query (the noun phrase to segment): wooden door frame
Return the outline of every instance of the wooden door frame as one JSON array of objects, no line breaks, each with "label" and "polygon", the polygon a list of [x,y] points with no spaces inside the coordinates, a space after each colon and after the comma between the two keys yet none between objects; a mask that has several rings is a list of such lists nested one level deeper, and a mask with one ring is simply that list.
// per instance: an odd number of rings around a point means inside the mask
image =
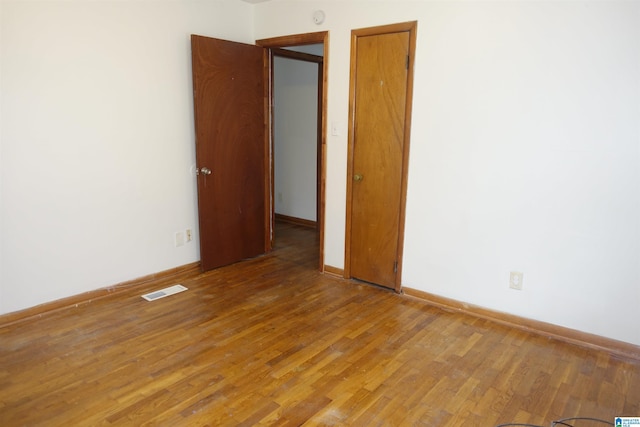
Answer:
[{"label": "wooden door frame", "polygon": [[344,278],[351,278],[351,246],[353,191],[353,172],[355,133],[355,111],[357,58],[358,38],[362,37],[402,32],[409,32],[409,59],[407,81],[407,89],[405,109],[404,140],[402,163],[402,177],[397,248],[397,269],[395,275],[395,291],[400,293],[402,282],[402,272],[406,202],[411,123],[414,73],[414,63],[417,34],[417,21],[351,30],[351,44],[349,104],[348,147],[347,170],[346,207],[345,259]]},{"label": "wooden door frame", "polygon": [[318,70],[318,84],[319,88],[318,99],[319,104],[318,113],[318,118],[317,195],[316,207],[317,215],[316,219],[319,238],[319,271],[324,272],[324,227],[326,168],[326,115],[328,87],[327,83],[329,48],[329,31],[292,35],[256,40],[256,45],[266,48],[269,52],[265,61],[265,73],[268,84],[268,92],[265,96],[265,104],[266,112],[265,129],[268,140],[267,144],[269,148],[268,172],[270,181],[268,190],[269,198],[267,206],[270,206],[267,219],[270,225],[270,241],[273,247],[275,214],[274,193],[274,156],[273,141],[274,137],[273,114],[274,97],[273,92],[273,62],[274,50],[286,47],[298,46],[323,43],[323,58],[322,65]]}]

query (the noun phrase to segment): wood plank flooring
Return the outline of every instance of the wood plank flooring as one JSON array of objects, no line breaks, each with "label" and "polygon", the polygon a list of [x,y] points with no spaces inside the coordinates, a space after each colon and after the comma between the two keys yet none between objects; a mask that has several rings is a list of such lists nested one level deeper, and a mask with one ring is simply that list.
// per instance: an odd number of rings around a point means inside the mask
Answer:
[{"label": "wood plank flooring", "polygon": [[[447,312],[403,295],[317,273],[315,232],[296,225],[279,224],[273,253],[182,281],[190,290],[149,303],[139,296],[159,287],[127,291],[83,305],[0,328],[0,426],[70,426],[151,425],[174,426],[222,425],[237,426],[267,425],[286,426],[493,426],[511,421],[549,426],[553,419],[580,416],[612,420],[615,415],[640,416],[640,364],[512,329],[463,314]],[[597,425],[574,423],[577,427]]]}]

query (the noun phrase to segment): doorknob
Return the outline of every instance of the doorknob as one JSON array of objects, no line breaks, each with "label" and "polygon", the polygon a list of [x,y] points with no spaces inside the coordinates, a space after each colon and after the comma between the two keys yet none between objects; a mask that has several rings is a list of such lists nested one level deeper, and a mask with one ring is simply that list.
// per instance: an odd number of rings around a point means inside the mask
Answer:
[{"label": "doorknob", "polygon": [[363,179],[363,175],[359,174],[355,174],[354,177],[354,181],[362,181]]},{"label": "doorknob", "polygon": [[211,175],[212,173],[212,172],[209,168],[205,167],[203,167],[199,169],[196,169],[196,171],[198,174],[201,173],[204,175]]}]

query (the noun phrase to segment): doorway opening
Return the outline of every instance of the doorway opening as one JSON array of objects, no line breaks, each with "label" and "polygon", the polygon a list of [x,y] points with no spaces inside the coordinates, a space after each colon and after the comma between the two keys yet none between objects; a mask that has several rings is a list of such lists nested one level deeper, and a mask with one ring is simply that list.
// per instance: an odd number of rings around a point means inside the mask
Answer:
[{"label": "doorway opening", "polygon": [[[328,31],[258,40],[256,44],[269,50],[269,65],[270,69],[268,119],[270,136],[271,202],[271,235],[272,247],[278,238],[278,229],[275,220],[291,223],[296,226],[316,227],[317,263],[319,271],[324,271],[324,221],[326,138],[326,109],[327,87],[326,83],[327,67],[325,59],[328,55]],[[306,93],[315,90],[315,101],[304,100],[296,93],[300,89],[289,79],[297,76],[307,76]],[[301,145],[295,133],[306,127],[302,121],[307,121],[306,130],[313,126],[312,135],[306,137],[307,141]],[[299,111],[307,111],[307,118],[296,122],[297,118],[290,113],[298,110],[292,102],[307,102]],[[314,71],[315,84],[309,82],[305,69]],[[309,111],[314,111],[315,117],[309,118]],[[316,105],[308,105],[311,101]]]}]

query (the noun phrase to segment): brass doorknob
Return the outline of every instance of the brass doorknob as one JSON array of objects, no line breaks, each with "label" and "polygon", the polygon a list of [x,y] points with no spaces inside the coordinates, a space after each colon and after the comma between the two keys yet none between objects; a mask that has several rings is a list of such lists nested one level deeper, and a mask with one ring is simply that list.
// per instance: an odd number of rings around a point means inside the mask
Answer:
[{"label": "brass doorknob", "polygon": [[354,180],[357,181],[362,181],[363,179],[363,175],[359,174],[355,174],[354,176]]}]

